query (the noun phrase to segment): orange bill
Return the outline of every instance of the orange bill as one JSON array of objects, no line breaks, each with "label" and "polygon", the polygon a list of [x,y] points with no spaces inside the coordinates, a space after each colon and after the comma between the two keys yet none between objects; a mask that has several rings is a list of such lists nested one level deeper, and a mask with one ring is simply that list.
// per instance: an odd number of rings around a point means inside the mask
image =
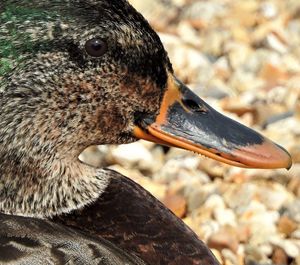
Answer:
[{"label": "orange bill", "polygon": [[221,114],[212,108],[177,79],[170,74],[167,88],[162,101],[159,115],[155,117],[141,117],[134,130],[134,134],[138,138],[169,146],[177,147],[192,151],[231,165],[250,168],[290,168],[292,163],[290,155],[285,149],[269,140],[253,130]]}]

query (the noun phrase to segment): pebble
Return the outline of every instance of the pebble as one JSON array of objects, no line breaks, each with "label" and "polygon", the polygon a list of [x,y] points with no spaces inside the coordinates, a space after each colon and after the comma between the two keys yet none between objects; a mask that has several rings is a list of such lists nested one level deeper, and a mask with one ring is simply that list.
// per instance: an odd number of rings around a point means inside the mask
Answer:
[{"label": "pebble", "polygon": [[186,215],[187,207],[187,203],[184,197],[178,194],[168,194],[167,192],[167,194],[163,200],[162,201],[174,214],[180,218],[182,218]]},{"label": "pebble", "polygon": [[237,226],[237,223],[236,216],[233,210],[229,209],[224,209],[216,208],[213,213],[213,215],[216,221],[222,226],[228,225],[233,227]]},{"label": "pebble", "polygon": [[282,208],[281,211],[290,218],[295,221],[299,223],[300,223],[300,199],[298,199],[296,200]]},{"label": "pebble", "polygon": [[280,265],[287,265],[288,263],[288,257],[284,250],[283,249],[279,247],[275,247],[275,248],[272,255],[272,260],[273,264]]},{"label": "pebble", "polygon": [[282,239],[279,237],[273,237],[273,239],[271,239],[271,242],[274,246],[282,248],[287,255],[288,257],[295,258],[299,256],[300,254],[300,249],[299,245],[298,245],[291,240],[283,239]]},{"label": "pebble", "polygon": [[216,186],[212,184],[208,185],[202,185],[198,182],[198,185],[194,185],[197,184],[197,183],[193,182],[186,186],[184,190],[184,194],[187,199],[188,203],[189,210],[192,211],[197,209],[202,206],[205,201],[206,203],[207,198],[211,195],[215,193],[216,193],[217,188]]},{"label": "pebble", "polygon": [[113,159],[119,164],[126,167],[135,166],[136,166],[141,169],[145,170],[149,170],[153,172],[154,172],[157,167],[160,167],[159,163],[159,159],[154,159],[154,158],[152,154],[144,144],[145,143],[140,141],[138,142],[133,143],[126,145],[121,145],[117,146],[111,150],[111,154],[112,158]]},{"label": "pebble", "polygon": [[232,232],[235,231],[228,228],[227,229],[223,228],[223,229],[214,234],[210,236],[207,242],[208,246],[212,248],[216,249],[220,251],[226,248],[226,249],[230,249],[233,253],[237,252],[238,246],[238,242],[237,235],[234,233]]},{"label": "pebble", "polygon": [[298,227],[297,223],[288,217],[286,216],[282,216],[279,220],[277,226],[278,226],[278,230],[279,232],[285,234],[283,235],[290,236],[295,230],[296,232],[297,227]]}]

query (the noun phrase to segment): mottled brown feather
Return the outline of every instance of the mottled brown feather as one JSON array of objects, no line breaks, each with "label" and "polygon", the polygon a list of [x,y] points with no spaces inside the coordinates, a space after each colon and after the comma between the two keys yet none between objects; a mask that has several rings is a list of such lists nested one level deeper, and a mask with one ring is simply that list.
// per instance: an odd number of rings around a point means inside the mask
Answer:
[{"label": "mottled brown feather", "polygon": [[0,214],[0,265],[8,264],[13,265],[46,265],[44,264],[59,265],[73,264],[80,265],[141,265],[146,264],[138,258],[132,255],[126,253],[109,242],[101,238],[95,238],[83,234],[79,232],[61,225],[45,220]]},{"label": "mottled brown feather", "polygon": [[110,176],[112,176],[110,183],[105,191],[97,201],[88,207],[70,214],[61,216],[54,218],[54,221],[79,229],[89,234],[105,238],[114,243],[121,248],[137,255],[149,265],[194,265],[198,264],[207,265],[219,264],[208,248],[198,238],[195,233],[161,203],[142,187],[126,177],[111,170]]}]

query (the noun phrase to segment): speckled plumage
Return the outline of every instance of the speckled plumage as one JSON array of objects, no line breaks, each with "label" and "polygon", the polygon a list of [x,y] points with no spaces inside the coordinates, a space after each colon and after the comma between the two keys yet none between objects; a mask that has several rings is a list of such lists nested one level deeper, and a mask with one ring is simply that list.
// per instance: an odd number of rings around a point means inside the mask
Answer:
[{"label": "speckled plumage", "polygon": [[[77,240],[82,243],[78,250],[90,253],[93,246],[110,250],[114,248],[100,239],[104,237],[128,252],[128,256],[116,248],[111,252],[124,262],[131,259],[132,264],[144,264],[132,255],[136,254],[148,264],[203,264],[218,264],[212,255],[191,230],[139,186],[120,176],[126,185],[122,187],[122,181],[116,181],[116,174],[106,169],[95,169],[80,162],[77,157],[86,147],[93,144],[124,143],[134,141],[133,127],[141,112],[156,117],[167,85],[167,75],[173,72],[168,57],[158,37],[145,20],[124,0],[5,0],[0,2],[0,213],[0,251],[0,264],[42,264],[31,262],[39,252],[43,264],[93,264],[97,251],[86,257],[91,261],[80,262],[80,256],[69,259],[76,251],[69,255],[64,252]],[[101,214],[102,203],[105,211],[94,227],[85,231],[99,238],[91,238],[69,229],[64,230],[67,224],[79,229],[84,220],[91,221],[95,216],[83,215],[76,219],[81,210],[96,209]],[[85,41],[96,37],[105,40],[109,49],[101,58],[89,57],[84,48]],[[105,208],[104,193],[112,190],[112,202],[119,202],[119,210],[130,208],[129,193],[142,203],[135,202],[128,214],[116,215]],[[127,218],[134,218],[132,225],[149,221],[154,224],[153,228],[147,226],[141,237],[135,234]],[[111,234],[101,230],[101,220],[109,232],[115,221],[125,221],[118,232]],[[164,213],[175,223],[171,226],[157,218]],[[110,262],[104,251],[102,262],[96,264],[122,264]],[[58,224],[27,217],[53,218]],[[163,254],[169,242],[172,247],[171,254]],[[23,244],[37,244],[36,252]],[[170,234],[164,234],[164,227],[173,227]],[[165,243],[164,248],[156,247],[156,243]],[[28,216],[14,218],[5,214]],[[131,238],[130,244],[126,246],[126,239]],[[9,255],[4,249],[12,251]],[[60,256],[63,262],[57,261]],[[141,195],[146,196],[144,202]],[[147,216],[147,210],[152,212]],[[65,236],[65,242],[60,241]]]}]

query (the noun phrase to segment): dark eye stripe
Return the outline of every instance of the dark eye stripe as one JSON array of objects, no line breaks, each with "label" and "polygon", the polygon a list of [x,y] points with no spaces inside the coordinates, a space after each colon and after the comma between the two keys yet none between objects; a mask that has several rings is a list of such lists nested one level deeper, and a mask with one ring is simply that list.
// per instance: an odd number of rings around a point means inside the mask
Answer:
[{"label": "dark eye stripe", "polygon": [[102,39],[98,38],[95,38],[88,40],[85,45],[85,49],[88,54],[93,57],[99,57],[103,55],[107,50],[107,44]]}]

